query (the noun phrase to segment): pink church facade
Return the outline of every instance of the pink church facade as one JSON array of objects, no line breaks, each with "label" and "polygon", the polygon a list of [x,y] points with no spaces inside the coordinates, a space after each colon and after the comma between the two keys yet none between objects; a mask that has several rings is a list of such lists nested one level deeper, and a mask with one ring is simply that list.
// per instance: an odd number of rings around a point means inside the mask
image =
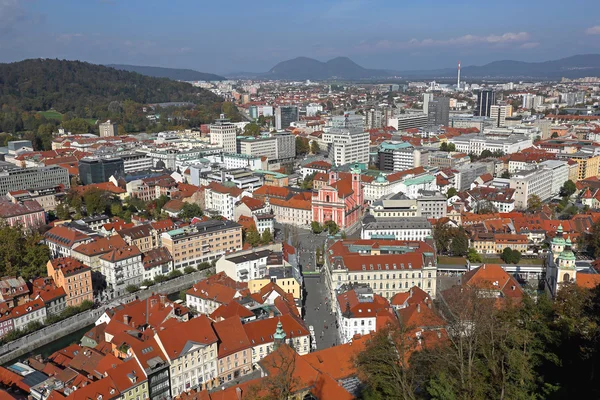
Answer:
[{"label": "pink church facade", "polygon": [[313,220],[322,224],[327,221],[333,221],[343,230],[347,229],[360,222],[363,212],[364,205],[363,188],[360,173],[356,170],[341,179],[335,171],[328,172],[328,184],[323,186],[317,191],[313,193],[312,202],[312,208]]}]

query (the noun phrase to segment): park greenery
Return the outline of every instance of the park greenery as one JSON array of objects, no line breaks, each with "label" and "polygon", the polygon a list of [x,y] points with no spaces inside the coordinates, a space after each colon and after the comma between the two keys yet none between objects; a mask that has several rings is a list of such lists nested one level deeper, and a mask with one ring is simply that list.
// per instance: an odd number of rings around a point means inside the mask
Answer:
[{"label": "park greenery", "polygon": [[325,231],[330,235],[335,235],[340,232],[340,228],[339,227],[334,221],[329,220],[322,224],[321,224],[316,221],[312,221],[311,224],[311,229],[312,233],[317,234],[319,234]]},{"label": "park greenery", "polygon": [[466,256],[469,250],[469,242],[467,234],[462,226],[457,228],[451,226],[441,221],[437,221],[433,228],[433,237],[438,253],[443,254],[451,253],[455,256]]}]

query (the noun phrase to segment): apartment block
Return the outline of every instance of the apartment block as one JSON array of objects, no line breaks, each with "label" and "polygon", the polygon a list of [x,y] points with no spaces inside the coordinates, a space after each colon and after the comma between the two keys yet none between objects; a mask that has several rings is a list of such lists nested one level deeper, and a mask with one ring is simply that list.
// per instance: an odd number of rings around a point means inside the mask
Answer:
[{"label": "apartment block", "polygon": [[162,233],[162,245],[167,248],[173,258],[175,268],[180,268],[188,266],[196,266],[203,262],[209,262],[218,258],[227,252],[239,250],[242,248],[242,226],[236,223],[231,221],[210,220]]}]

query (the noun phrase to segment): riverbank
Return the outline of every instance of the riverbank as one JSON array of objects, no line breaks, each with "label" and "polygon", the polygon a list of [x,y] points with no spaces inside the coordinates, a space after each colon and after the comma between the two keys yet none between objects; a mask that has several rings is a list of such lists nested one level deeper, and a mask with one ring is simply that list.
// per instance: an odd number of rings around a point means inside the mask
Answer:
[{"label": "riverbank", "polygon": [[10,361],[18,359],[27,354],[34,353],[39,348],[54,342],[77,331],[92,325],[107,309],[113,307],[118,304],[128,303],[135,300],[136,298],[144,300],[157,293],[171,294],[176,293],[191,286],[206,276],[206,271],[197,271],[153,286],[145,290],[141,290],[132,294],[128,294],[116,299],[112,300],[110,304],[103,305],[95,309],[89,310],[43,328],[6,344],[0,347],[0,365],[3,365]]}]

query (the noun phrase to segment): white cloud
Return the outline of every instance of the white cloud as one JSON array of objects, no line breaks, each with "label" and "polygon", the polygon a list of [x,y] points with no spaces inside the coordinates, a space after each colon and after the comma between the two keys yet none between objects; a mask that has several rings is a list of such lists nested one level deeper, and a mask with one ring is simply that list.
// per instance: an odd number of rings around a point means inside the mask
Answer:
[{"label": "white cloud", "polygon": [[509,32],[499,35],[495,35],[481,36],[469,34],[459,37],[440,40],[428,39],[421,40],[413,39],[409,40],[409,44],[416,47],[441,46],[461,46],[477,44],[500,44],[518,42],[523,42],[529,39],[530,35],[526,32],[519,32],[517,33]]},{"label": "white cloud", "polygon": [[445,39],[434,39],[430,38],[422,39],[418,39],[414,38],[407,41],[394,41],[387,39],[374,42],[362,40],[356,47],[360,50],[367,51],[411,49],[441,47],[459,47],[482,46],[497,46],[522,43],[522,48],[532,48],[540,44],[536,42],[527,42],[530,38],[529,32],[508,32],[504,34],[483,36],[469,34],[458,37]]},{"label": "white cloud", "polygon": [[591,35],[600,35],[600,25],[596,25],[596,26],[591,27],[585,30],[586,34]]},{"label": "white cloud", "polygon": [[58,35],[56,39],[59,41],[64,42],[68,42],[74,39],[81,38],[84,36],[83,34],[79,33],[69,33],[65,34],[62,34]]},{"label": "white cloud", "polygon": [[541,44],[538,42],[526,42],[520,46],[520,48],[527,49],[531,49],[539,46]]}]

